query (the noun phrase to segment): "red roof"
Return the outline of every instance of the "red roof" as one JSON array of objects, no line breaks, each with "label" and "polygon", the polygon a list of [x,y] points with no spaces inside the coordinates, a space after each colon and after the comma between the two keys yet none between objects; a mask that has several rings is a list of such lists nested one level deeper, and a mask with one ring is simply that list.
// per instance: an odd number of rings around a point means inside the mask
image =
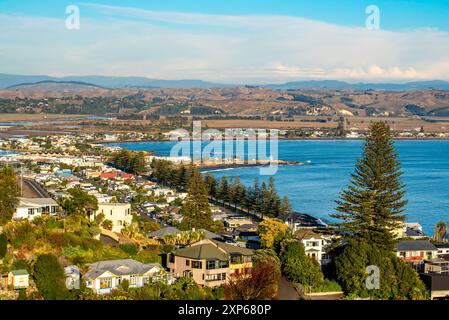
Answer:
[{"label": "red roof", "polygon": [[116,178],[116,173],[114,172],[104,172],[106,173],[101,173],[101,178],[106,179],[111,179]]},{"label": "red roof", "polygon": [[121,177],[126,180],[133,179],[134,179],[134,175],[132,174],[126,173],[122,173]]}]

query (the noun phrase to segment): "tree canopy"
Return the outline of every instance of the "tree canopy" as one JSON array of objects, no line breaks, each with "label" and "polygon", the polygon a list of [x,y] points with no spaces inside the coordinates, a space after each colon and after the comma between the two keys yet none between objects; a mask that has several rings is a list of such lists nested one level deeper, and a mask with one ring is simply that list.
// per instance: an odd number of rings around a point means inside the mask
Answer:
[{"label": "tree canopy", "polygon": [[400,226],[405,217],[401,214],[407,201],[403,199],[405,192],[401,177],[402,173],[393,144],[390,129],[384,122],[374,122],[370,128],[363,149],[363,157],[357,160],[354,173],[352,173],[349,187],[342,192],[338,201],[336,210],[339,212],[332,216],[340,220],[334,225],[342,240],[354,239],[360,241],[366,241],[390,251],[394,249],[395,238],[392,231]]},{"label": "tree canopy", "polygon": [[18,202],[18,198],[20,195],[20,188],[18,184],[14,170],[10,167],[0,167],[0,224],[2,225],[6,223],[11,220],[16,209]]},{"label": "tree canopy", "polygon": [[58,260],[56,256],[52,254],[43,254],[38,256],[36,262],[34,266],[34,275],[37,287],[40,293],[45,300],[63,300],[68,299],[69,293],[65,286],[65,276],[64,271]]},{"label": "tree canopy", "polygon": [[181,226],[185,231],[193,228],[199,228],[210,229],[213,223],[211,216],[212,215],[205,183],[199,171],[195,170],[191,179],[188,193],[181,211],[183,218]]},{"label": "tree canopy", "polygon": [[319,286],[323,282],[324,278],[319,266],[318,262],[310,258],[306,255],[304,247],[302,243],[296,240],[287,240],[282,243],[282,247],[280,255],[281,257],[282,270],[286,277],[291,281],[309,287]]},{"label": "tree canopy", "polygon": [[276,243],[281,241],[290,234],[290,230],[288,226],[282,221],[278,219],[271,218],[267,218],[259,224],[259,238],[260,236],[262,246],[270,249],[274,248]]}]

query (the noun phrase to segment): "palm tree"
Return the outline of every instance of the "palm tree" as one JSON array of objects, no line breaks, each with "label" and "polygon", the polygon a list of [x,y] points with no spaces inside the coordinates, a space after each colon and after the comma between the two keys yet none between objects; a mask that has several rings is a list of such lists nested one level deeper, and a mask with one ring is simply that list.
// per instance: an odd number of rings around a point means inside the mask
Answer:
[{"label": "palm tree", "polygon": [[447,231],[447,224],[443,221],[439,221],[436,226],[435,229],[435,238],[439,241],[444,241]]},{"label": "palm tree", "polygon": [[172,234],[168,234],[164,236],[164,243],[168,245],[175,245],[177,241],[177,239],[176,235]]}]

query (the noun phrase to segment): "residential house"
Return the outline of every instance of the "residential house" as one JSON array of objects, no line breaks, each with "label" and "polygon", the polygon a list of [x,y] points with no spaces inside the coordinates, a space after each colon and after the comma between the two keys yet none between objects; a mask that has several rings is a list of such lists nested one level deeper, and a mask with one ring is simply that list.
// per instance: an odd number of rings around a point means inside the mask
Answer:
[{"label": "residential house", "polygon": [[64,272],[66,277],[65,285],[68,290],[80,289],[81,279],[81,275],[80,271],[78,267],[74,265],[71,265],[64,268]]},{"label": "residential house", "polygon": [[321,266],[329,264],[331,261],[330,257],[325,250],[330,243],[330,237],[324,235],[316,232],[310,229],[300,229],[295,232],[295,238],[299,240],[303,243],[305,251],[307,256],[317,261]]},{"label": "residential house", "polygon": [[13,215],[13,220],[19,220],[23,219],[34,220],[34,218],[43,215],[56,215],[60,210],[59,205],[51,198],[19,198],[19,202],[16,209],[15,213]]},{"label": "residential house", "polygon": [[434,243],[434,246],[437,247],[438,251],[437,252],[438,255],[444,255],[449,254],[449,242],[444,242],[440,243]]},{"label": "residential house", "polygon": [[431,273],[421,273],[420,276],[421,280],[423,281],[427,288],[430,292],[431,299],[449,299],[449,275],[445,274]]},{"label": "residential house", "polygon": [[23,289],[28,288],[29,284],[29,274],[27,270],[23,269],[18,269],[20,270],[14,270],[9,272],[8,275],[8,286],[12,286],[15,289]]},{"label": "residential house", "polygon": [[243,225],[254,225],[253,220],[245,216],[241,215],[235,215],[229,217],[223,222],[225,227],[231,230],[232,230],[239,227]]},{"label": "residential house", "polygon": [[177,236],[181,234],[182,232],[178,229],[174,227],[169,226],[169,227],[162,228],[156,231],[148,233],[148,238],[159,239],[163,239],[165,236],[170,235],[175,235]]},{"label": "residential house", "polygon": [[91,215],[91,220],[95,220],[96,217],[100,214],[104,214],[104,219],[111,221],[113,226],[111,231],[118,233],[122,231],[123,227],[132,223],[131,205],[128,203],[98,203],[98,210]]},{"label": "residential house", "polygon": [[167,258],[167,268],[177,277],[190,276],[197,284],[209,287],[219,286],[226,283],[230,275],[236,272],[243,272],[247,269],[252,268],[252,260],[253,250],[228,244],[214,240],[207,239],[202,240],[182,249],[177,249],[170,253]]},{"label": "residential house", "polygon": [[293,232],[295,232],[301,229],[307,229],[324,228],[328,226],[321,220],[304,213],[292,212],[284,218],[284,222],[291,228]]},{"label": "residential house", "polygon": [[449,275],[449,254],[442,254],[444,255],[439,255],[431,260],[425,260],[424,263],[424,273],[433,273],[444,274]]},{"label": "residential house", "polygon": [[401,241],[396,244],[396,253],[399,258],[404,261],[409,263],[413,266],[419,270],[423,268],[424,260],[432,261],[436,257],[439,249],[428,240],[408,240],[406,241]]},{"label": "residential house", "polygon": [[129,287],[134,288],[141,287],[153,280],[158,281],[165,281],[171,284],[173,281],[172,277],[164,271],[163,267],[159,263],[148,264],[144,264],[132,259],[124,259],[122,260],[117,260],[101,261],[91,264],[88,271],[84,276],[86,283],[86,287],[92,289],[95,293],[102,294],[110,293],[115,288],[116,288],[126,279],[129,283]]}]

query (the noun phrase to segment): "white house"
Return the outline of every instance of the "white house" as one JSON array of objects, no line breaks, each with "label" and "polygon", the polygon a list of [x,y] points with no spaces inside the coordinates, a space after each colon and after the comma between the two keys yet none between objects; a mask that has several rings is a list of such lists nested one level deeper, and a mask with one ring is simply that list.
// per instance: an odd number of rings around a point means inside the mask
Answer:
[{"label": "white house", "polygon": [[64,272],[66,277],[65,285],[68,290],[79,289],[80,287],[81,274],[79,268],[74,265],[70,265],[64,268]]},{"label": "white house", "polygon": [[16,211],[13,216],[13,220],[18,220],[25,219],[32,220],[36,217],[47,214],[50,215],[56,215],[59,211],[59,205],[53,199],[49,198],[19,198],[19,202],[17,206]]},{"label": "white house", "polygon": [[159,263],[148,264],[144,264],[132,259],[124,259],[122,260],[118,260],[100,261],[90,265],[89,270],[84,276],[86,283],[86,287],[92,289],[95,293],[102,294],[110,293],[115,288],[116,288],[125,280],[129,281],[129,286],[135,288],[141,287],[150,282],[150,280],[165,281],[171,284],[173,280],[171,276],[165,272],[164,268]]},{"label": "white house", "polygon": [[111,221],[113,226],[112,229],[113,232],[121,232],[124,226],[129,225],[132,223],[131,205],[128,203],[98,203],[98,209],[92,216],[91,214],[91,219],[94,220],[98,214],[104,214],[104,219]]},{"label": "white house", "polygon": [[19,270],[14,270],[9,272],[8,275],[8,285],[12,286],[15,289],[20,289],[27,288],[29,285],[29,274],[27,270],[21,269]]},{"label": "white house", "polygon": [[330,256],[326,253],[326,248],[330,242],[330,239],[328,239],[324,236],[309,229],[299,229],[295,234],[295,238],[299,240],[303,243],[305,250],[307,256],[315,260],[322,266],[327,264],[331,262]]}]

